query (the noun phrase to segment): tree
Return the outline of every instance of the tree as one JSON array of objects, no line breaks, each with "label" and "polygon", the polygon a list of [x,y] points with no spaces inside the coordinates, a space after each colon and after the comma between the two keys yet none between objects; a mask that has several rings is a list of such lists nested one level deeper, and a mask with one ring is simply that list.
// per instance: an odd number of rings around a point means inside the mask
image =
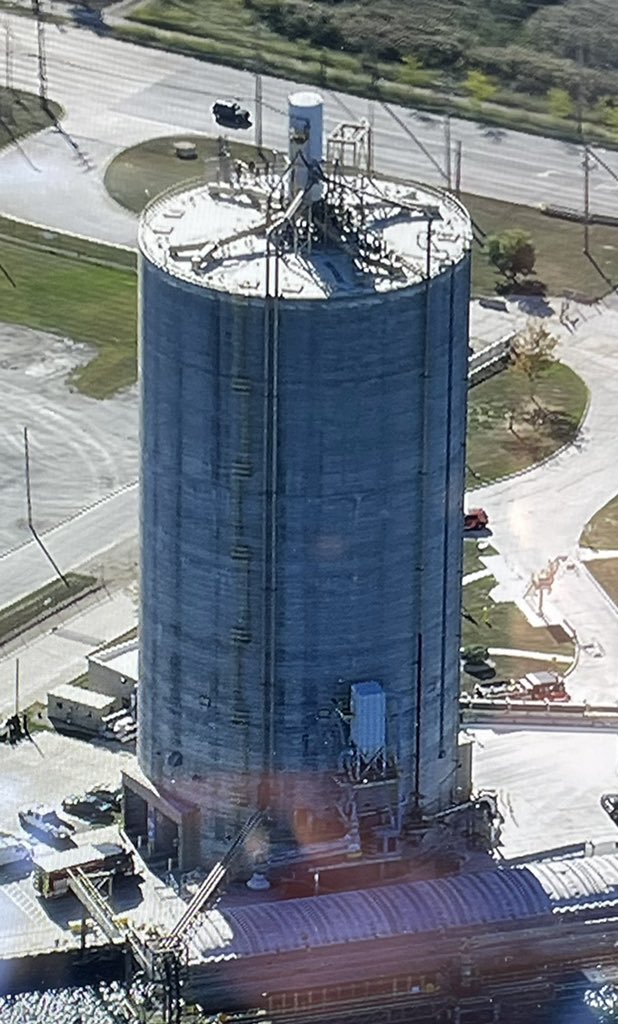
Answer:
[{"label": "tree", "polygon": [[545,420],[546,414],[538,402],[536,395],[540,378],[546,373],[556,360],[554,353],[558,340],[549,331],[543,322],[534,319],[528,323],[527,327],[514,338],[511,349],[512,360],[516,368],[525,375],[528,381],[530,398],[541,414],[541,423]]},{"label": "tree", "polygon": [[468,72],[463,86],[473,99],[479,103],[490,100],[498,89],[489,76],[478,70],[472,70]]},{"label": "tree", "polygon": [[572,99],[568,91],[562,88],[555,87],[550,89],[547,94],[547,98],[549,111],[554,117],[561,118],[567,118],[573,115],[575,107]]},{"label": "tree", "polygon": [[536,258],[536,252],[531,236],[521,229],[513,228],[490,236],[486,239],[485,246],[489,260],[495,264],[502,274],[514,282],[518,276],[532,275]]}]

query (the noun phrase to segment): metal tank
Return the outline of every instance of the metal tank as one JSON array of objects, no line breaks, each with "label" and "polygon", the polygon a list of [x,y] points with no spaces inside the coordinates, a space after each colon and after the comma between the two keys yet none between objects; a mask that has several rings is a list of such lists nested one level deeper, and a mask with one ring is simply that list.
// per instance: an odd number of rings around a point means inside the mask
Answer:
[{"label": "metal tank", "polygon": [[[240,169],[232,182],[186,187],[157,199],[143,214],[140,227],[141,545],[140,684],[138,758],[144,774],[166,798],[196,809],[203,860],[219,854],[255,808],[269,808],[257,859],[289,851],[359,847],[370,788],[381,807],[380,820],[398,834],[406,821],[444,809],[456,799],[462,534],[471,224],[456,199],[425,187],[343,176],[307,161],[308,177]],[[380,750],[355,741],[357,736],[384,737]],[[384,723],[351,719],[357,715],[384,716]]]}]

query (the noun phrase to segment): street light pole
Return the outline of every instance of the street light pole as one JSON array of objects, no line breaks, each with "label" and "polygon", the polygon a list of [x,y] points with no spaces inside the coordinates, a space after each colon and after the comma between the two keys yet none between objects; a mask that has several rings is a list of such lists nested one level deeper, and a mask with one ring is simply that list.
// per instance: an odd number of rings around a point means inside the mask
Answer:
[{"label": "street light pole", "polygon": [[262,109],[263,102],[262,93],[262,76],[260,72],[256,72],[255,77],[255,136],[256,146],[261,150],[263,143],[263,132]]},{"label": "street light pole", "polygon": [[45,110],[48,104],[47,87],[47,71],[45,45],[44,23],[42,15],[41,0],[31,0],[32,10],[36,18],[37,38],[38,75],[39,83],[39,98],[42,106]]},{"label": "street light pole", "polygon": [[457,197],[459,197],[461,192],[461,180],[462,158],[462,140],[458,139],[455,145],[455,183],[454,190]]},{"label": "street light pole", "polygon": [[451,148],[451,115],[447,112],[444,119],[444,133],[445,155],[445,174],[448,191],[450,191],[452,187],[452,171]]},{"label": "street light pole", "polygon": [[589,256],[590,212],[590,155],[588,146],[584,145],[584,244],[583,251],[584,255]]}]

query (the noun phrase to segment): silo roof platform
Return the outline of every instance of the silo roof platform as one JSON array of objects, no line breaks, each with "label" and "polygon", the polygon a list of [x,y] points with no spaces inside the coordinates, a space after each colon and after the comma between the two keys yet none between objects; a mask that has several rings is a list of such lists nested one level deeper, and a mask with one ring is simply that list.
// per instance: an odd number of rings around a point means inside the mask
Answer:
[{"label": "silo roof platform", "polygon": [[150,261],[172,275],[197,285],[247,297],[264,297],[268,292],[267,277],[277,276],[277,293],[281,298],[311,300],[401,289],[438,275],[460,260],[470,248],[472,236],[469,215],[456,199],[438,189],[365,177],[338,176],[324,179],[324,198],[314,203],[303,202],[300,194],[290,200],[282,175],[257,176],[245,170],[229,184],[186,184],[161,195],[144,211],[140,226],[140,248]]}]

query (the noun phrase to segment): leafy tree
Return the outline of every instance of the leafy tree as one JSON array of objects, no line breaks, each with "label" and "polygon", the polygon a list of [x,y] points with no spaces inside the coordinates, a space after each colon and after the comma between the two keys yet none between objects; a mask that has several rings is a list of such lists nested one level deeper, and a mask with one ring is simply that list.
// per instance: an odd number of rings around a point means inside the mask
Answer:
[{"label": "leafy tree", "polygon": [[618,108],[613,97],[603,96],[599,100],[595,106],[595,113],[602,122],[614,131],[618,131]]},{"label": "leafy tree", "polygon": [[525,329],[516,336],[512,343],[511,354],[515,366],[528,380],[530,399],[543,414],[541,418],[544,422],[545,413],[539,405],[536,395],[540,378],[546,373],[556,360],[554,352],[558,341],[550,332],[542,321],[536,320],[531,320]]},{"label": "leafy tree", "polygon": [[567,118],[573,115],[575,107],[569,92],[565,89],[554,87],[549,90],[547,96],[549,110],[552,116],[560,118]]},{"label": "leafy tree", "polygon": [[468,72],[463,86],[473,99],[478,102],[488,101],[493,97],[496,92],[496,86],[489,76],[478,70],[472,70]]},{"label": "leafy tree", "polygon": [[427,85],[432,81],[433,77],[429,72],[424,69],[420,60],[416,57],[412,55],[407,55],[402,58],[401,66],[397,69],[397,79],[403,83],[410,85]]},{"label": "leafy tree", "polygon": [[514,228],[491,235],[486,239],[485,246],[489,260],[508,278],[514,282],[518,276],[526,276],[533,273],[536,256],[536,252],[531,236],[522,229]]}]

